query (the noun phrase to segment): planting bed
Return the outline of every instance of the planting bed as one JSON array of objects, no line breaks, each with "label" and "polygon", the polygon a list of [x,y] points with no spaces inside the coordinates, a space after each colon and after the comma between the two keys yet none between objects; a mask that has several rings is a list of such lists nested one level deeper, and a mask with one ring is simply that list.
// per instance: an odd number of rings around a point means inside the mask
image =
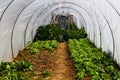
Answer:
[{"label": "planting bed", "polygon": [[[41,41],[33,42],[32,44],[22,51],[21,50],[17,58],[15,58],[13,62],[10,62],[11,64],[19,61],[19,66],[21,66],[19,70],[14,71],[12,68],[10,64],[10,70],[11,72],[13,70],[13,74],[12,72],[9,73],[12,75],[6,74],[2,74],[0,80],[75,80],[75,74],[76,74],[72,59],[70,58],[67,47],[67,43],[58,43],[54,40],[50,41],[51,40],[47,41]],[[6,69],[2,71],[4,71],[9,72],[9,69]],[[17,73],[20,75],[13,75]],[[25,61],[27,62],[29,63],[25,63]],[[7,65],[3,66],[6,67],[6,66]],[[19,68],[18,65],[17,68]],[[39,52],[38,50],[39,48]]]},{"label": "planting bed", "polygon": [[103,52],[99,49],[94,46],[95,45],[91,43],[87,38],[82,38],[84,39],[75,40],[77,39],[69,39],[68,44],[72,59],[74,60],[74,64],[76,68],[77,72],[76,77],[77,80],[85,79],[92,80],[120,80],[120,71],[117,67],[116,65],[110,57],[109,55],[110,54],[106,55],[107,53]]}]

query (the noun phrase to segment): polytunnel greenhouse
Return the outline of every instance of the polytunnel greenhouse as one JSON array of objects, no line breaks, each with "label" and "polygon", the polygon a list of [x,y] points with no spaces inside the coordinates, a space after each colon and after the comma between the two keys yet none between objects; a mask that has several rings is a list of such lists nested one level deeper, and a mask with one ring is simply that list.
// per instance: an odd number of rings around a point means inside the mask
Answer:
[{"label": "polytunnel greenhouse", "polygon": [[120,0],[43,0],[0,0],[0,80],[120,80],[120,30],[120,26],[119,28],[120,22]]}]

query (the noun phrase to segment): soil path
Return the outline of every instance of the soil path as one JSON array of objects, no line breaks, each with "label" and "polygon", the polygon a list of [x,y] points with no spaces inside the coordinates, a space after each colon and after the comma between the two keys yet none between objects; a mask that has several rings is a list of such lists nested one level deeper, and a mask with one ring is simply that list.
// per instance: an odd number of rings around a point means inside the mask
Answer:
[{"label": "soil path", "polygon": [[68,51],[67,44],[66,42],[62,43],[58,43],[58,47],[57,51],[53,56],[51,59],[51,63],[50,66],[52,67],[50,71],[51,71],[51,76],[46,80],[75,80],[75,74],[76,74],[74,66],[72,59],[71,59]]}]

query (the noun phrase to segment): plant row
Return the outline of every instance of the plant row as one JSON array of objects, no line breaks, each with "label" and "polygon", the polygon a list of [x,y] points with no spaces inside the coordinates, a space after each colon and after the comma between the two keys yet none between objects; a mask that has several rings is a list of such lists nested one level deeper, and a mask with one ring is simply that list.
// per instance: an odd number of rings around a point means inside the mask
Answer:
[{"label": "plant row", "polygon": [[28,62],[24,60],[20,61],[12,62],[2,62],[0,65],[0,80],[26,80],[26,76],[22,73],[24,72],[33,70],[32,69],[32,65]]},{"label": "plant row", "polygon": [[[0,80],[27,80],[27,77],[25,76],[25,72],[30,71],[32,70],[32,66],[28,61],[24,60],[20,61],[10,62],[2,62],[0,65]],[[27,48],[28,52],[28,54],[34,54],[39,53],[39,52],[41,49],[50,50],[50,51],[56,48],[57,48],[57,41],[55,40],[50,40],[52,41],[48,40],[46,41],[39,41],[31,43]],[[49,74],[47,70],[44,72],[44,76],[46,76],[50,74],[50,72]]]},{"label": "plant row", "polygon": [[40,53],[38,52],[42,49],[48,50],[52,50],[56,48],[57,48],[57,41],[55,40],[49,40],[43,41],[37,40],[39,41],[34,42],[27,47],[28,53],[29,54],[33,54]]},{"label": "plant row", "polygon": [[72,58],[74,62],[75,67],[77,72],[76,77],[77,80],[81,80],[87,77],[91,78],[89,79],[92,80],[120,80],[120,71],[116,69],[116,67],[114,66],[116,66],[113,61],[110,57],[111,56],[105,55],[108,53],[103,52],[99,49],[95,47],[95,45],[90,42],[87,38],[82,38],[84,39],[78,39],[80,40],[74,39],[69,39],[68,44],[69,50]]},{"label": "plant row", "polygon": [[61,29],[59,25],[55,24],[48,24],[50,25],[40,26],[37,30],[37,32],[35,36],[34,41],[41,40],[56,40],[60,42],[67,41],[69,40],[67,39],[76,39],[83,38],[87,37],[87,35],[84,29],[85,28],[77,29],[78,28],[68,30],[66,29]]}]

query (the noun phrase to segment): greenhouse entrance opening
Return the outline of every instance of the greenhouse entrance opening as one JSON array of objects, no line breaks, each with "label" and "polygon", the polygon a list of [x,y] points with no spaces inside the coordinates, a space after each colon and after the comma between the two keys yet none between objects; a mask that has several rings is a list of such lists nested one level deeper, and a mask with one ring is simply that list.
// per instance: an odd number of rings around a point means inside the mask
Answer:
[{"label": "greenhouse entrance opening", "polygon": [[74,23],[73,19],[73,15],[69,13],[65,13],[63,12],[60,14],[54,14],[53,12],[51,20],[51,24],[58,24],[61,28],[62,29],[69,29],[74,27],[74,26],[73,22]]}]

